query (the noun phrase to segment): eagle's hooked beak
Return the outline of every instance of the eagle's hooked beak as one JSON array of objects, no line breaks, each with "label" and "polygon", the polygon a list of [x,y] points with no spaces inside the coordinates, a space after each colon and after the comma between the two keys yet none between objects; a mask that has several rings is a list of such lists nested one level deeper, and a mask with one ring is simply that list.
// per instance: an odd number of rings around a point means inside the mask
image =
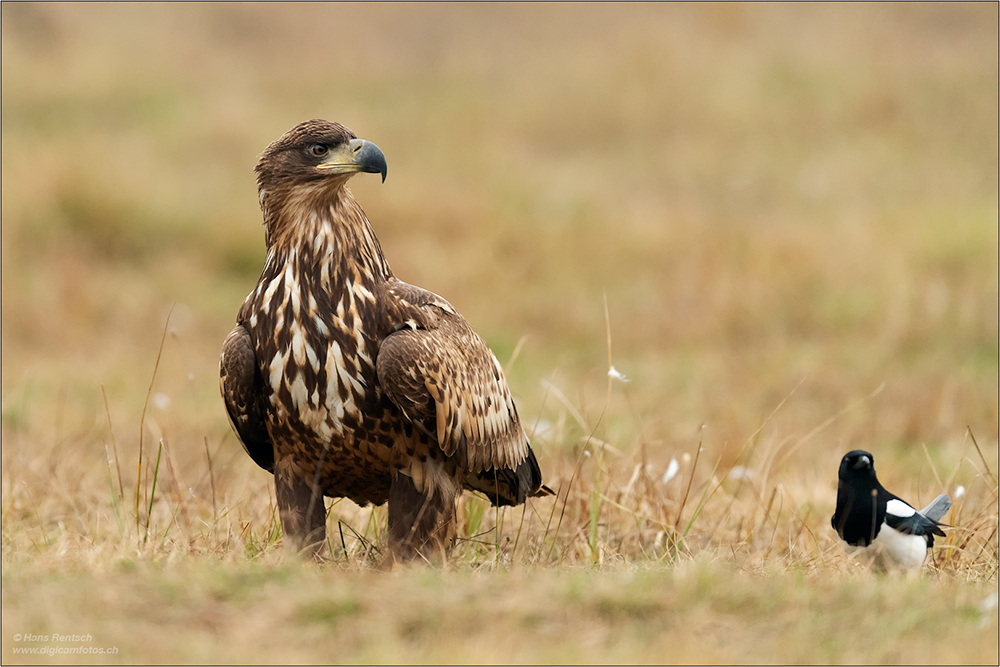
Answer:
[{"label": "eagle's hooked beak", "polygon": [[383,183],[387,173],[387,167],[384,155],[377,145],[371,142],[360,139],[353,139],[336,150],[331,152],[327,160],[317,166],[317,168],[330,171],[337,174],[358,172],[373,173],[381,173]]}]

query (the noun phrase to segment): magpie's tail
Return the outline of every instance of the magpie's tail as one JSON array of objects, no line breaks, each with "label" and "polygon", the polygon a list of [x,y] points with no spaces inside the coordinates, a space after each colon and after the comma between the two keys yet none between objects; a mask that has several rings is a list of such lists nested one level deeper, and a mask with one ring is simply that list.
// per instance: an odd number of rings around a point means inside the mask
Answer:
[{"label": "magpie's tail", "polygon": [[919,513],[936,523],[945,515],[952,506],[952,502],[947,494],[941,494],[923,509]]}]

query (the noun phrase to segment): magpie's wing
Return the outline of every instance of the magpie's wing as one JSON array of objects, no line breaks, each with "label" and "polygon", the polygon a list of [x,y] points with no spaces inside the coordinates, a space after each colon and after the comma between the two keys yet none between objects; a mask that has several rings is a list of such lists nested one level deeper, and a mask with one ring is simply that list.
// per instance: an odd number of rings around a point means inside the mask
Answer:
[{"label": "magpie's wing", "polygon": [[919,513],[934,522],[940,522],[941,518],[945,515],[952,506],[950,498],[947,494],[941,494],[923,509]]},{"label": "magpie's wing", "polygon": [[928,518],[897,497],[892,497],[887,503],[884,521],[888,526],[901,533],[924,536],[932,534],[944,537],[945,533],[939,527],[937,522]]}]

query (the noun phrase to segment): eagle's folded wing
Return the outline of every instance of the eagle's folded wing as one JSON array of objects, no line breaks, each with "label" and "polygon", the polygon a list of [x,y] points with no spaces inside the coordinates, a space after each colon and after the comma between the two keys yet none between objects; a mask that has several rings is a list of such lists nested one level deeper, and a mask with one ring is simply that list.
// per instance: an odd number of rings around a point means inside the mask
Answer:
[{"label": "eagle's folded wing", "polygon": [[423,305],[424,309],[434,309],[435,329],[406,326],[384,338],[379,351],[376,365],[379,384],[408,419],[429,432],[445,455],[456,456],[461,467],[472,473],[493,469],[516,469],[529,455],[530,449],[500,365],[488,347],[459,314],[444,302],[443,307],[436,304]]},{"label": "eagle's folded wing", "polygon": [[262,399],[263,385],[250,335],[244,325],[237,325],[227,337],[224,343],[220,361],[220,384],[230,423],[247,453],[262,468],[273,473],[274,459],[273,446],[266,427]]}]

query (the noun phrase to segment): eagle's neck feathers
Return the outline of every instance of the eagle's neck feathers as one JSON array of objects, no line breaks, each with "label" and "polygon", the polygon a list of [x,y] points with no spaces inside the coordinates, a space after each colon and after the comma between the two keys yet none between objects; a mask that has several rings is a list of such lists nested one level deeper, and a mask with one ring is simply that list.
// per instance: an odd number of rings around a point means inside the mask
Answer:
[{"label": "eagle's neck feathers", "polygon": [[315,270],[331,284],[359,281],[371,285],[383,282],[392,277],[391,269],[383,253],[378,240],[363,210],[347,187],[343,186],[331,190],[328,184],[320,183],[313,187],[300,186],[290,193],[273,193],[261,192],[261,203],[266,231],[267,253],[267,264],[275,269],[293,260],[304,270]]}]

